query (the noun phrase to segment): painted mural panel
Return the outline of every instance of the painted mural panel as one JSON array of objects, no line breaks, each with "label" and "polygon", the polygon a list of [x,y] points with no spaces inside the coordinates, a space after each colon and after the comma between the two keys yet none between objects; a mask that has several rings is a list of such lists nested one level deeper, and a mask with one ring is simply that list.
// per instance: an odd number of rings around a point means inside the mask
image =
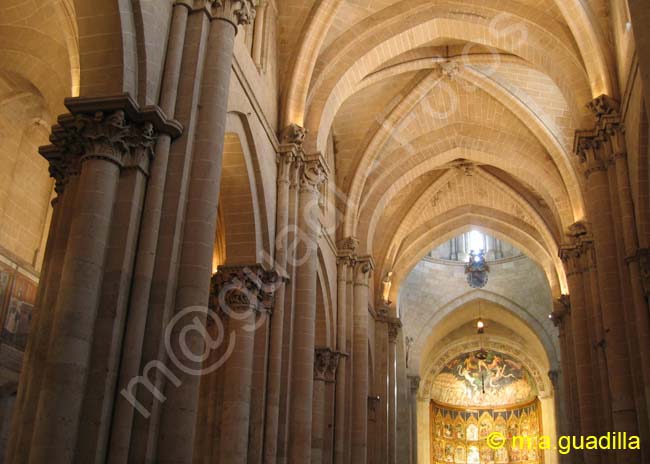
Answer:
[{"label": "painted mural panel", "polygon": [[538,396],[531,374],[520,362],[505,354],[494,351],[487,351],[485,359],[479,359],[476,352],[464,354],[448,362],[434,380],[432,392],[432,397],[436,402],[449,405],[463,407],[505,407],[529,402]]},{"label": "painted mural panel", "polygon": [[4,321],[1,334],[2,341],[7,342],[19,349],[24,350],[26,346],[37,290],[37,283],[33,280],[16,271],[12,279],[12,283],[6,309],[4,312]]},{"label": "painted mural panel", "polygon": [[15,272],[14,268],[0,261],[0,310],[4,308],[7,301],[11,283]]}]

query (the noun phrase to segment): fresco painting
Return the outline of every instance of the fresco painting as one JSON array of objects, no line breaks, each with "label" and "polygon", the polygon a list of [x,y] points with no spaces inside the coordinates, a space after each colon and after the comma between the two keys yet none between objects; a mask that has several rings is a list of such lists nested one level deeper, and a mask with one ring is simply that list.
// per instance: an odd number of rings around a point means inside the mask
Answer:
[{"label": "fresco painting", "polygon": [[436,402],[449,405],[466,407],[501,406],[508,406],[525,403],[537,397],[537,393],[530,373],[520,362],[505,354],[494,351],[488,351],[486,359],[480,359],[476,357],[476,353],[466,353],[448,362],[434,380],[432,397]]}]

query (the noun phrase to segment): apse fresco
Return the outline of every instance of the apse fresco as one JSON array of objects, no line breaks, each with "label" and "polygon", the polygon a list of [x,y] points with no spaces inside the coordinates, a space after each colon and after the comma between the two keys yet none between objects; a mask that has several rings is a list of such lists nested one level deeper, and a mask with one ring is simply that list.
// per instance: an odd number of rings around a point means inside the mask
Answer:
[{"label": "apse fresco", "polygon": [[432,393],[432,397],[437,403],[461,407],[492,407],[511,406],[529,402],[538,396],[530,372],[518,361],[507,355],[496,351],[487,351],[486,359],[478,359],[475,352],[463,354],[447,363],[439,374],[434,378]]},{"label": "apse fresco", "polygon": [[525,447],[518,449],[508,445],[501,449],[494,450],[487,446],[487,437],[494,432],[499,432],[505,437],[511,438],[515,436],[531,437],[535,442],[541,431],[539,402],[535,400],[531,404],[502,409],[461,410],[431,402],[431,428],[432,464],[454,463],[459,464],[508,464],[512,463],[531,464],[540,464],[544,461],[542,453],[532,447]]}]

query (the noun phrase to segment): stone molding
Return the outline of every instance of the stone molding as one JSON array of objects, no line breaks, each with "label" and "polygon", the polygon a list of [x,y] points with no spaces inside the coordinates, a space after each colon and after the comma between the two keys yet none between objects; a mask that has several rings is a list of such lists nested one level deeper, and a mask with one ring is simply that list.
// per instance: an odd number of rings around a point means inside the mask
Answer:
[{"label": "stone molding", "polygon": [[148,176],[150,164],[153,160],[155,143],[159,135],[166,134],[172,137],[177,137],[182,133],[183,129],[180,123],[168,119],[162,110],[156,106],[151,106],[140,109],[136,102],[127,94],[110,97],[90,98],[86,97],[68,98],[63,101],[70,113],[59,116],[56,124],[52,128],[50,139],[51,144],[39,148],[39,152],[49,163],[50,174],[55,180],[55,189],[60,195],[70,177],[80,174],[82,162],[91,159],[103,159],[116,164],[121,168],[136,168]]}]

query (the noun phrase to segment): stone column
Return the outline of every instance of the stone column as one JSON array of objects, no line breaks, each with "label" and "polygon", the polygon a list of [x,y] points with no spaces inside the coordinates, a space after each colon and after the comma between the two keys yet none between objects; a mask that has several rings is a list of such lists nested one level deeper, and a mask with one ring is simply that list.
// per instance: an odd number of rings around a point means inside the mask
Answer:
[{"label": "stone column", "polygon": [[[119,370],[118,391],[127,388],[129,381],[139,375],[153,275],[155,266],[163,203],[172,137],[166,134],[161,134],[156,145],[155,157],[147,187],[135,261],[126,327],[124,337],[124,347]],[[174,7],[170,29],[160,101],[160,107],[167,116],[174,117],[178,92],[189,10],[187,6],[179,2]],[[133,420],[134,408],[123,396],[117,395],[115,401],[110,437],[109,461],[113,458],[123,461],[127,459]]]},{"label": "stone column", "polygon": [[[285,334],[285,312],[287,284],[278,287],[275,298],[274,315],[271,321],[271,330],[269,352],[266,417],[263,460],[265,464],[275,463],[277,459],[277,451],[281,388],[282,360],[283,343]],[[277,161],[278,167],[277,186],[276,227],[275,258],[275,264],[286,283],[289,277],[287,247],[288,249],[290,205],[289,197],[291,181],[299,165],[297,161],[300,155],[299,151],[304,135],[304,130],[300,138],[284,139]]]},{"label": "stone column", "polygon": [[375,334],[374,338],[375,350],[375,366],[374,370],[375,378],[373,393],[379,397],[377,414],[374,429],[369,431],[375,439],[374,456],[369,455],[369,462],[389,462],[390,421],[389,416],[389,406],[391,401],[390,378],[390,353],[392,345],[389,341],[390,323],[391,325],[390,309],[386,304],[382,304],[377,311],[377,316],[375,320]]},{"label": "stone column", "polygon": [[389,362],[388,379],[389,390],[388,407],[388,464],[395,464],[397,461],[397,346],[399,331],[402,323],[397,319],[393,319],[388,326],[388,339],[389,345],[388,358]]},{"label": "stone column", "polygon": [[552,314],[552,319],[554,324],[559,330],[559,334],[562,357],[561,361],[562,365],[564,384],[564,399],[568,417],[569,429],[572,434],[580,434],[580,419],[577,386],[576,368],[575,368],[571,316],[570,295],[563,295],[560,299],[554,302],[554,310]]},{"label": "stone column", "polygon": [[261,0],[256,9],[256,17],[254,25],[252,53],[252,58],[258,69],[263,69],[263,48],[265,44],[266,24],[266,13],[268,6],[267,0]]},{"label": "stone column", "polygon": [[374,263],[371,257],[359,257],[355,269],[354,294],[353,343],[352,362],[353,366],[352,379],[352,422],[351,426],[352,434],[351,450],[352,462],[360,464],[366,464],[367,460],[368,432],[368,398],[369,392],[368,363],[368,332],[369,288],[370,280],[374,267]]},{"label": "stone column", "polygon": [[338,371],[341,359],[345,358],[346,354],[336,351],[332,351],[329,364],[326,372],[325,381],[325,408],[324,417],[325,421],[322,464],[333,464],[334,460],[334,444],[335,396],[335,388]]},{"label": "stone column", "polygon": [[411,451],[410,464],[417,464],[418,454],[417,449],[418,451],[418,421],[417,417],[419,386],[420,388],[421,377],[413,376],[409,377],[410,383],[410,399],[411,407],[410,411],[411,425]]},{"label": "stone column", "polygon": [[[628,0],[635,42],[641,73],[642,85],[644,89],[650,89],[650,30],[646,27],[650,22],[650,6],[646,0]],[[645,90],[646,114],[650,114],[650,92]]]},{"label": "stone column", "polygon": [[601,405],[598,409],[599,421],[599,430],[606,431],[613,429],[612,421],[609,382],[609,375],[607,365],[604,340],[605,334],[599,296],[598,280],[595,253],[593,242],[587,244],[583,241],[585,265],[585,271],[583,275],[585,286],[585,290],[586,304],[591,317],[590,325],[593,331],[592,347],[593,349],[594,369],[598,374],[598,395]]},{"label": "stone column", "polygon": [[339,250],[337,276],[337,348],[340,353],[346,353],[340,358],[336,380],[335,406],[334,459],[334,464],[344,464],[346,456],[347,430],[347,417],[349,413],[346,403],[350,398],[346,395],[349,379],[348,343],[349,317],[352,313],[352,301],[348,298],[349,288],[348,277],[355,264],[354,255],[358,246],[358,240],[351,237],[339,243]]},{"label": "stone column", "polygon": [[82,404],[85,394],[94,331],[103,279],[104,264],[118,184],[121,169],[150,162],[156,135],[154,129],[165,124],[162,114],[154,111],[149,114],[143,114],[129,96],[110,98],[79,98],[66,100],[66,105],[72,114],[59,117],[59,124],[53,128],[52,145],[41,149],[41,153],[51,164],[53,173],[79,174],[76,195],[54,311],[47,363],[44,371],[31,447],[30,462],[73,462],[80,421]]},{"label": "stone column", "polygon": [[[207,42],[208,49],[199,105],[201,109],[197,122],[194,151],[190,176],[175,300],[175,314],[179,314],[188,307],[207,307],[210,290],[209,285],[212,273],[212,256],[216,225],[222,161],[234,41],[238,25],[250,23],[254,18],[255,12],[252,0],[220,0],[212,3],[210,11],[212,21]],[[160,417],[158,450],[158,462],[165,463],[191,460],[194,446],[200,377],[178,368],[177,376],[180,381],[176,387],[166,389],[167,398]],[[195,352],[202,352],[204,340],[197,331],[186,331],[189,324],[175,324],[171,333],[172,346],[180,364],[191,370],[199,368],[193,360],[175,346],[182,336],[189,349]]]},{"label": "stone column", "polygon": [[304,165],[304,153],[301,147],[306,133],[300,126],[293,124],[284,129],[281,135],[281,142],[299,145],[298,153],[289,177],[288,208],[288,226],[285,233],[287,241],[287,263],[286,270],[288,279],[284,293],[284,320],[282,344],[282,358],[280,378],[280,402],[278,418],[278,433],[276,443],[270,443],[269,446],[277,446],[277,451],[274,456],[267,452],[267,464],[276,462],[283,464],[287,463],[289,432],[289,421],[291,389],[292,353],[293,329],[295,306],[296,274],[296,266],[297,246],[300,242],[298,220],[299,216],[298,212],[301,178]]},{"label": "stone column", "polygon": [[238,464],[248,463],[248,444],[251,404],[251,395],[253,371],[254,333],[257,327],[263,288],[266,282],[273,281],[266,272],[258,264],[247,267],[220,267],[213,279],[213,298],[217,299],[213,306],[219,308],[220,313],[228,319],[228,342],[233,347],[227,357],[223,374],[227,380],[224,385],[220,431],[221,435],[220,462]]},{"label": "stone column", "polygon": [[411,455],[410,444],[410,433],[411,429],[410,416],[410,384],[406,367],[405,345],[404,334],[401,328],[398,328],[397,343],[397,438],[396,443],[398,464],[408,463]]},{"label": "stone column", "polygon": [[295,287],[295,309],[292,344],[292,367],[290,383],[291,395],[289,418],[289,451],[288,458],[290,463],[307,463],[311,461],[313,382],[316,307],[317,263],[318,238],[320,231],[319,188],[326,179],[326,166],[321,154],[305,156],[300,180],[299,211],[295,265],[296,274]]},{"label": "stone column", "polygon": [[[347,374],[345,405],[345,440],[344,444],[345,456],[344,463],[349,463],[352,457],[352,431],[354,375],[353,374],[354,366],[351,357],[347,359],[346,365],[348,369]],[[356,263],[356,257],[353,265],[348,267],[346,284],[348,307],[347,313],[348,315],[346,350],[352,357],[354,338],[354,304],[355,292],[354,287]]]},{"label": "stone column", "polygon": [[54,317],[54,306],[60,282],[61,271],[63,266],[76,194],[77,176],[70,177],[68,172],[57,172],[56,168],[52,173],[56,179],[55,189],[59,196],[53,201],[53,215],[42,276],[40,281],[38,299],[35,307],[36,317],[29,337],[19,384],[6,457],[7,462],[26,462],[29,456],[23,451],[29,448],[31,441],[43,374],[47,360],[52,324]]},{"label": "stone column", "polygon": [[[584,166],[587,179],[587,209],[593,228],[596,259],[598,264],[598,279],[604,329],[604,338],[612,404],[612,423],[615,430],[633,435],[638,434],[638,428],[634,398],[634,389],[630,362],[632,356],[628,348],[628,330],[634,329],[626,326],[625,316],[626,311],[622,304],[623,298],[620,285],[616,238],[614,232],[613,211],[610,199],[609,182],[606,171],[606,164],[608,157],[608,148],[604,141],[604,129],[608,122],[608,112],[597,114],[598,124],[595,130],[586,132],[581,131],[576,134],[575,150]],[[639,462],[639,454],[620,452],[621,459],[630,459],[630,462]]]},{"label": "stone column", "polygon": [[615,210],[621,220],[623,232],[623,244],[629,277],[631,297],[633,304],[633,314],[631,318],[636,332],[638,344],[638,355],[641,374],[640,379],[645,400],[645,416],[641,422],[647,425],[650,421],[650,314],[648,310],[647,293],[643,287],[639,256],[645,252],[639,249],[639,239],[631,188],[623,127],[619,124],[613,124],[607,130],[613,155],[610,162],[614,164],[617,186],[616,191],[620,207]]},{"label": "stone column", "polygon": [[[573,347],[567,347],[573,351],[574,366],[577,380],[578,402],[580,414],[580,429],[582,434],[597,436],[597,411],[599,404],[594,386],[597,379],[594,373],[592,339],[589,328],[590,321],[585,301],[585,283],[583,279],[584,259],[579,237],[574,237],[574,243],[561,247],[560,255],[565,267],[571,298],[571,319],[573,338]],[[597,463],[601,461],[595,452],[582,451],[586,463]]]},{"label": "stone column", "polygon": [[314,378],[314,389],[313,406],[311,448],[312,446],[311,463],[316,464],[322,464],[323,460],[323,455],[325,427],[325,386],[327,378],[327,372],[330,367],[332,352],[329,348],[315,349]]}]

